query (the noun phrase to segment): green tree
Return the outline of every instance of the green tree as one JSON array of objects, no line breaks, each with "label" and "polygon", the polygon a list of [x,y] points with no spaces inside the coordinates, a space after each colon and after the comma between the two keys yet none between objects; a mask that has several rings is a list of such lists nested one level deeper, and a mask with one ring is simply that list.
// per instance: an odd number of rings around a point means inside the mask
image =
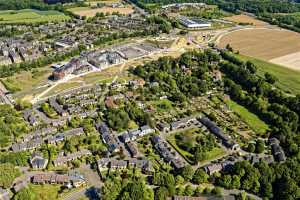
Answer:
[{"label": "green tree", "polygon": [[188,165],[183,168],[182,169],[181,174],[184,179],[190,181],[192,180],[194,173],[193,168],[189,165]]},{"label": "green tree", "polygon": [[159,187],[155,192],[155,200],[166,200],[169,196],[168,189],[165,187]]},{"label": "green tree", "polygon": [[256,149],[256,153],[262,153],[265,149],[265,144],[263,140],[258,140],[256,144],[256,148],[254,149]]},{"label": "green tree", "polygon": [[6,188],[10,188],[11,186],[11,185],[15,179],[17,177],[21,175],[20,171],[11,164],[9,163],[2,163],[4,164],[0,164],[0,186]]},{"label": "green tree", "polygon": [[185,196],[192,196],[194,193],[194,191],[191,185],[187,185],[185,188],[184,193]]},{"label": "green tree", "polygon": [[13,200],[35,200],[36,198],[35,194],[28,188],[24,188],[16,194],[13,198]]},{"label": "green tree", "polygon": [[249,143],[247,149],[248,152],[253,153],[255,152],[255,148],[256,148],[255,144],[251,143]]},{"label": "green tree", "polygon": [[198,168],[194,174],[193,179],[193,183],[197,184],[206,183],[208,182],[208,178],[209,178],[208,174],[202,169],[199,168],[199,170]]}]

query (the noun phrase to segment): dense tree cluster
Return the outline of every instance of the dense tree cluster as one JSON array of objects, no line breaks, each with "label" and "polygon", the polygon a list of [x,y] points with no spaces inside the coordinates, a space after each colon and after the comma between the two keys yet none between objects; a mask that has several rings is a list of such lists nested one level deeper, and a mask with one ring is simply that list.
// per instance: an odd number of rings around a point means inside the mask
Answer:
[{"label": "dense tree cluster", "polygon": [[[261,13],[265,12],[276,13],[289,13],[296,12],[300,10],[300,6],[296,4],[290,3],[286,1],[282,0],[265,0],[263,1],[259,0],[192,0],[188,2],[200,3],[204,3],[217,5],[222,9],[231,12],[245,11],[253,13]],[[161,5],[163,5],[173,3],[186,3],[186,1],[184,0],[135,0],[132,2],[134,2],[139,6],[144,7],[142,8],[147,8],[146,4],[151,4],[155,3]]]},{"label": "dense tree cluster", "polygon": [[[191,158],[189,158],[195,162],[199,162],[204,160],[207,159],[207,153],[213,150],[213,148],[217,147],[217,144],[215,139],[214,136],[210,135],[206,135],[202,134],[198,135],[194,138],[189,137],[189,135],[180,133],[175,134],[175,140],[178,147],[190,153],[190,154],[194,156]],[[191,133],[194,134],[198,134],[195,132]]]},{"label": "dense tree cluster", "polygon": [[20,115],[12,106],[6,105],[0,105],[0,147],[6,147],[12,144],[13,139],[18,137],[27,132],[27,126],[24,120]]},{"label": "dense tree cluster", "polygon": [[28,9],[47,10],[53,10],[64,11],[64,9],[62,5],[60,4],[50,5],[46,4],[43,0],[0,0],[0,10],[15,10]]},{"label": "dense tree cluster", "polygon": [[[299,178],[300,180],[299,155],[299,147],[300,143],[299,132],[299,108],[300,106],[299,95],[295,96],[288,95],[271,85],[276,81],[276,77],[266,74],[265,77],[260,77],[256,72],[256,66],[249,62],[245,63],[237,58],[232,54],[224,51],[221,56],[226,60],[220,64],[220,68],[226,75],[225,84],[226,90],[233,99],[246,107],[253,112],[270,125],[272,133],[271,134],[281,140],[281,144],[284,148],[289,158],[287,162],[282,164],[277,163],[268,167],[265,163],[260,163],[254,167],[246,162],[236,164],[233,170],[228,174],[223,174],[218,183],[227,188],[240,188],[267,198],[278,199],[298,199],[300,195]],[[264,149],[264,141],[257,141],[256,145],[250,143],[247,150],[251,152],[261,153]]]},{"label": "dense tree cluster", "polygon": [[236,163],[231,171],[222,174],[216,181],[217,184],[228,189],[241,189],[258,195],[265,198],[272,199],[300,199],[300,193],[299,182],[300,172],[296,162],[290,161],[284,164],[267,165],[265,162],[259,162],[253,166],[247,161],[246,161]]},{"label": "dense tree cluster", "polygon": [[270,23],[270,24],[277,25],[283,28],[289,29],[293,31],[300,32],[300,20],[299,16],[296,15],[298,14],[292,15],[294,14],[279,14],[267,13],[263,13],[259,15],[259,18]]},{"label": "dense tree cluster", "polygon": [[106,179],[104,183],[104,186],[102,190],[102,195],[101,197],[106,200],[142,200],[140,199],[147,200],[152,200],[154,199],[154,195],[152,189],[148,187],[142,177],[137,174],[126,174],[128,175],[122,177],[118,174],[111,174]]},{"label": "dense tree cluster", "polygon": [[288,139],[290,134],[287,132],[292,132],[296,133],[299,129],[299,108],[300,106],[299,95],[294,97],[288,96],[278,89],[275,89],[270,80],[270,74],[263,77],[258,76],[255,72],[255,68],[252,63],[245,63],[235,57],[229,53],[223,52],[221,57],[230,62],[224,62],[220,64],[222,71],[230,78],[225,80],[225,84],[232,98],[244,105],[255,113],[266,122],[271,125],[276,132],[280,132],[280,137],[284,137],[281,139]]},{"label": "dense tree cluster", "polygon": [[0,163],[9,163],[15,166],[28,166],[28,162],[30,158],[30,153],[28,152],[15,152],[17,153],[11,152],[1,152],[0,155]]},{"label": "dense tree cluster", "polygon": [[20,176],[21,175],[20,171],[11,164],[7,163],[4,163],[0,164],[0,187],[9,188],[10,188],[12,184],[16,177]]},{"label": "dense tree cluster", "polygon": [[214,67],[213,63],[219,60],[219,56],[209,51],[202,52],[197,51],[186,53],[177,59],[169,57],[165,57],[161,58],[157,61],[147,63],[143,66],[139,66],[134,69],[133,73],[141,77],[149,83],[157,82],[160,86],[151,88],[149,92],[155,95],[160,94],[165,94],[171,101],[178,102],[184,102],[188,98],[194,96],[198,96],[206,92],[217,85],[213,80],[212,76],[210,75],[211,71]]}]

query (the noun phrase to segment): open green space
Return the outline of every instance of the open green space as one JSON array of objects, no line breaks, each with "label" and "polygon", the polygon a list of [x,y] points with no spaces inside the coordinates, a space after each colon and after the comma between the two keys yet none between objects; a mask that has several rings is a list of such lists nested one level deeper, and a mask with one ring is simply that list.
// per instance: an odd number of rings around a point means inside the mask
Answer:
[{"label": "open green space", "polygon": [[157,112],[163,112],[170,111],[173,107],[173,102],[169,101],[171,100],[166,99],[162,99],[160,100],[152,101],[148,102],[148,104],[153,106],[155,107]]},{"label": "open green space", "polygon": [[208,135],[201,132],[201,130],[197,128],[193,128],[183,132],[180,132],[170,135],[167,140],[179,154],[185,158],[190,164],[194,164],[197,162],[203,162],[214,159],[224,154],[225,153],[223,149],[218,146],[213,136],[209,134]]},{"label": "open green space", "polygon": [[238,115],[240,116],[242,120],[250,126],[255,132],[261,136],[265,134],[266,133],[268,129],[268,125],[257,117],[256,115],[252,113],[244,107],[231,100],[227,100],[226,103],[229,107],[232,110]]},{"label": "open green space", "polygon": [[57,21],[61,21],[70,19],[70,17],[61,12],[52,10],[53,11],[42,11],[31,9],[24,9],[22,10],[12,10],[0,11],[0,24],[4,24],[23,23],[35,23],[44,22]]},{"label": "open green space", "polygon": [[44,185],[33,185],[31,184],[30,186],[31,190],[35,195],[35,199],[38,200],[49,200],[58,199],[59,197],[59,191],[61,186],[59,185],[48,185],[50,184]]},{"label": "open green space", "polygon": [[258,66],[258,72],[262,77],[266,71],[272,74],[278,78],[278,82],[276,84],[279,88],[287,92],[291,92],[295,94],[300,94],[300,71],[292,70],[288,68],[278,65],[270,63],[269,62],[258,59],[251,57],[242,55],[238,55],[238,59],[239,58],[245,61],[247,61],[248,60],[252,62],[257,66]]}]

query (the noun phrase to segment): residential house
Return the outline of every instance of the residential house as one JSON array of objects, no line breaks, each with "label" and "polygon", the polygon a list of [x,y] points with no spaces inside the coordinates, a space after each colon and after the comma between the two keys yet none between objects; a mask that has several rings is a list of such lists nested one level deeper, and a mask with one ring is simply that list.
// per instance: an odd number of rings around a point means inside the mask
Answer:
[{"label": "residential house", "polygon": [[74,153],[68,154],[66,156],[60,155],[53,161],[54,166],[58,166],[68,164],[66,163],[74,160],[75,160],[84,156],[88,156],[93,154],[88,150],[84,149],[85,150],[78,151]]},{"label": "residential house", "polygon": [[37,138],[30,141],[26,142],[24,142],[16,143],[12,145],[12,148],[13,152],[17,152],[29,150],[32,150],[40,146],[44,143],[42,139],[41,138]]},{"label": "residential house", "polygon": [[70,181],[70,180],[69,176],[65,175],[58,174],[52,173],[42,173],[40,174],[35,174],[32,178],[32,183],[35,184],[58,184],[67,185]]},{"label": "residential house", "polygon": [[104,123],[99,123],[95,125],[97,126],[96,127],[100,133],[101,133],[103,142],[107,145],[108,149],[111,153],[115,152],[119,152],[121,146],[119,141],[115,136],[109,129],[107,125]]},{"label": "residential house", "polygon": [[220,163],[216,163],[214,164],[210,164],[205,166],[204,168],[207,174],[210,175],[211,175],[222,170],[223,168],[222,164]]},{"label": "residential house", "polygon": [[234,151],[239,150],[240,146],[225,135],[223,132],[216,124],[206,117],[202,117],[201,119],[200,117],[200,122],[207,127],[210,131],[212,133],[219,139],[221,140],[224,145],[228,148],[229,148]]},{"label": "residential house", "polygon": [[48,144],[56,144],[65,140],[65,135],[63,133],[59,133],[53,136],[50,136],[47,140]]},{"label": "residential house", "polygon": [[153,138],[152,136],[152,141],[155,147],[155,148],[158,152],[164,159],[167,163],[168,162],[172,163],[175,168],[178,169],[179,169],[183,168],[186,164],[186,162],[180,157],[176,151],[172,151],[171,147],[169,147],[169,145],[158,136],[154,136]]},{"label": "residential house", "polygon": [[170,131],[170,125],[166,123],[159,123],[157,126],[158,129],[162,132],[166,133]]},{"label": "residential house", "polygon": [[125,169],[127,168],[127,162],[123,160],[118,160],[112,159],[110,162],[110,169],[113,170],[122,169],[120,170]]},{"label": "residential house", "polygon": [[103,158],[97,161],[98,168],[100,172],[103,171],[108,170],[109,169],[110,159],[108,158]]},{"label": "residential house", "polygon": [[153,172],[153,168],[149,160],[145,159],[143,159],[139,160],[134,158],[135,159],[130,159],[128,162],[128,167],[134,168],[138,168],[139,169],[143,172],[147,174]]},{"label": "residential house", "polygon": [[142,79],[136,79],[138,80],[133,80],[129,81],[129,85],[132,86],[133,89],[137,89],[143,87],[145,85],[145,81]]},{"label": "residential house", "polygon": [[138,153],[138,151],[137,147],[134,142],[130,142],[126,143],[126,145],[130,153],[133,158],[137,157]]},{"label": "residential house", "polygon": [[73,170],[71,171],[69,171],[68,174],[70,181],[74,188],[76,188],[80,187],[84,185],[86,185],[86,180],[84,176],[77,171]]},{"label": "residential house", "polygon": [[76,129],[72,129],[64,132],[64,136],[67,138],[69,138],[75,136],[79,136],[83,134],[84,134],[84,132],[83,128],[74,128]]},{"label": "residential house", "polygon": [[64,110],[62,106],[58,104],[55,98],[50,98],[49,101],[50,106],[60,115],[64,117],[67,116],[67,111]]},{"label": "residential house", "polygon": [[30,160],[30,163],[33,169],[42,169],[46,168],[46,167],[48,163],[48,159],[45,159],[40,152],[34,152]]},{"label": "residential house", "polygon": [[152,133],[156,131],[150,127],[151,126],[146,125],[144,126],[143,126],[140,128],[141,132],[140,136],[144,136]]}]

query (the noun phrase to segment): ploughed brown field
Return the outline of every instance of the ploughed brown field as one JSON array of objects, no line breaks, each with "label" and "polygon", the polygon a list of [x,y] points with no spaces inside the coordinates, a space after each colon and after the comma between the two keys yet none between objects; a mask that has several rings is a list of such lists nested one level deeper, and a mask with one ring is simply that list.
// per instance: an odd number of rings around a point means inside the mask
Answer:
[{"label": "ploughed brown field", "polygon": [[223,19],[237,23],[247,23],[251,24],[255,26],[266,26],[268,23],[265,22],[246,15],[240,14],[242,15],[236,15],[228,17],[226,17]]},{"label": "ploughed brown field", "polygon": [[300,70],[300,62],[299,58],[300,46],[300,34],[298,33],[286,30],[278,29],[255,28],[253,29],[246,29],[242,30],[234,31],[225,35],[220,39],[219,46],[224,48],[228,43],[234,50],[238,50],[242,54],[256,58],[268,61],[298,70]]}]

